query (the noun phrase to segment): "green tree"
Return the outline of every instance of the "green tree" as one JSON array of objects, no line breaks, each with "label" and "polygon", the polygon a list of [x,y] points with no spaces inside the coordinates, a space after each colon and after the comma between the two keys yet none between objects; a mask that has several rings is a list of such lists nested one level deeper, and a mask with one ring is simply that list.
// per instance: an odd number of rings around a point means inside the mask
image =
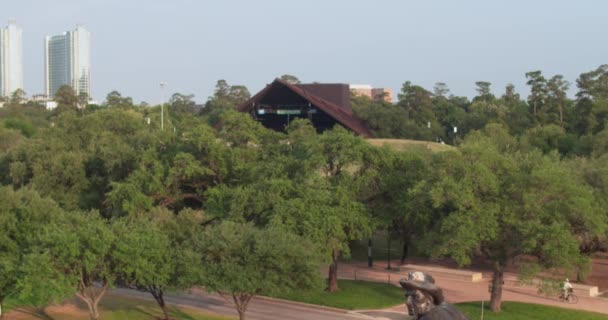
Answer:
[{"label": "green tree", "polygon": [[378,101],[373,101],[366,96],[351,95],[351,104],[354,112],[364,123],[370,130],[375,138],[418,138],[421,132],[417,130],[412,130],[412,126],[417,126],[413,122],[409,120],[406,110],[402,108],[382,100]]},{"label": "green tree", "polygon": [[216,81],[216,84],[214,94],[214,98],[219,99],[221,99],[228,98],[230,89],[230,85],[228,85],[227,81],[223,79]]},{"label": "green tree", "polygon": [[[26,139],[21,133],[17,131],[12,129],[8,129],[0,127],[0,163],[2,163],[2,160],[8,152],[16,147]],[[0,182],[5,182],[5,173],[0,169],[0,178]],[[3,167],[7,167],[5,162]],[[3,165],[0,166],[2,168]]]},{"label": "green tree", "polygon": [[105,105],[109,107],[120,108],[126,109],[127,108],[132,108],[133,106],[133,101],[131,97],[123,97],[120,92],[119,92],[115,90],[113,91],[112,91],[106,96],[106,100]]},{"label": "green tree", "polygon": [[[240,175],[240,183],[223,185],[210,189],[205,193],[207,199],[205,209],[211,216],[238,222],[251,222],[263,228],[270,225],[283,228],[304,237],[317,244],[323,256],[331,263],[328,282],[328,290],[333,291],[337,290],[337,279],[338,257],[349,254],[348,242],[352,240],[367,236],[371,231],[369,216],[365,208],[358,200],[358,192],[355,177],[361,164],[361,158],[365,142],[341,127],[337,127],[320,135],[310,134],[316,132],[309,124],[301,120],[293,123],[289,128],[288,143],[266,142],[260,139],[256,149],[257,155],[245,162],[251,169]],[[232,145],[247,146],[244,143]]]},{"label": "green tree", "polygon": [[31,123],[26,120],[23,120],[15,118],[9,118],[4,120],[3,124],[5,128],[10,129],[18,130],[23,136],[30,138],[35,134],[36,130],[36,129]]},{"label": "green tree", "polygon": [[600,66],[595,70],[586,73],[582,73],[576,81],[579,90],[577,94],[577,98],[581,99],[585,98],[596,99],[604,99],[608,98],[608,63]]},{"label": "green tree", "polygon": [[506,85],[505,89],[505,93],[502,97],[506,102],[510,102],[514,101],[517,102],[520,100],[520,96],[515,90],[515,86],[512,84],[510,83]]},{"label": "green tree", "polygon": [[74,293],[65,286],[55,271],[48,268],[48,256],[44,250],[44,230],[47,225],[52,224],[65,213],[51,200],[47,198],[41,198],[35,191],[28,189],[21,189],[16,191],[9,187],[1,187],[0,192],[0,243],[0,318],[2,305],[6,298],[12,298],[24,304],[38,307],[43,306],[51,302],[58,302]]},{"label": "green tree", "polygon": [[89,95],[85,92],[80,92],[78,95],[78,108],[82,110],[85,110],[88,106],[89,99]]},{"label": "green tree", "polygon": [[251,96],[247,88],[241,85],[230,85],[224,80],[218,80],[215,88],[214,95],[208,99],[202,112],[204,114],[211,116],[212,124],[214,124],[218,121],[217,116],[227,110],[231,110],[236,109],[239,105],[248,100]]},{"label": "green tree", "polygon": [[417,121],[418,122],[426,124],[426,122],[432,119],[432,97],[430,92],[420,86],[414,85],[409,81],[408,81],[403,84],[401,91],[398,95],[398,105],[407,110],[409,118]]},{"label": "green tree", "polygon": [[556,75],[549,79],[547,83],[547,103],[551,111],[559,113],[559,122],[560,126],[565,127],[564,121],[565,109],[568,103],[567,94],[570,84],[568,81],[564,80],[562,75]]},{"label": "green tree", "polygon": [[[404,263],[413,244],[423,239],[425,234],[432,225],[433,213],[430,209],[430,199],[427,193],[430,185],[425,182],[431,174],[429,164],[431,157],[430,151],[422,149],[415,149],[397,152],[387,148],[370,148],[364,158],[364,171],[368,179],[362,179],[364,200],[373,216],[374,221],[389,232],[389,237],[395,233],[401,237],[403,244],[401,258],[401,263]],[[390,247],[388,259],[390,267]]]},{"label": "green tree", "polygon": [[26,94],[24,90],[20,89],[16,89],[11,95],[11,96],[8,103],[14,106],[20,105],[21,103],[25,101]]},{"label": "green tree", "polygon": [[[354,178],[358,172],[355,168],[361,165],[365,145],[363,140],[341,127],[337,127],[329,131],[324,132],[318,139],[321,160],[319,169],[322,177],[312,177],[307,182],[302,200],[295,198],[285,204],[285,208],[281,210],[288,214],[282,217],[302,235],[307,236],[322,247],[331,260],[328,275],[328,283],[327,290],[333,292],[338,290],[338,259],[341,254],[348,255],[349,251],[348,242],[354,240],[369,236],[371,232],[370,220],[367,211],[362,203],[358,201],[358,192]],[[307,211],[310,221],[307,227],[295,227],[293,219],[302,214]]]},{"label": "green tree", "polygon": [[173,113],[183,113],[190,114],[195,113],[196,103],[193,99],[195,95],[189,94],[191,95],[186,95],[178,93],[174,93],[171,97],[169,101],[169,107]]},{"label": "green tree", "polygon": [[477,86],[476,90],[478,94],[478,95],[474,100],[490,101],[494,100],[494,96],[491,92],[491,83],[486,81],[479,81],[475,82],[475,84]]},{"label": "green tree", "polygon": [[232,101],[237,107],[251,98],[251,95],[249,91],[246,86],[240,85],[234,85],[230,87],[229,96],[230,101]]},{"label": "green tree", "polygon": [[78,103],[79,99],[76,93],[72,87],[67,85],[62,85],[54,95],[54,100],[57,102],[59,111],[67,110],[78,111]]},{"label": "green tree", "polygon": [[97,320],[100,316],[98,305],[115,279],[116,254],[115,249],[118,235],[114,234],[111,225],[96,212],[85,213],[75,212],[66,216],[65,220],[49,226],[46,231],[48,235],[47,244],[52,268],[62,275],[78,298],[87,305],[90,319]]},{"label": "green tree", "polygon": [[[416,132],[407,137],[421,140],[435,140],[438,136],[442,136],[444,131],[440,126],[433,111],[433,94],[422,87],[417,85],[413,85],[410,81],[406,81],[403,85],[401,91],[398,95],[398,99],[397,106],[405,110],[408,122],[408,127],[404,131]],[[431,130],[428,129],[429,122],[431,126]]]},{"label": "green tree", "polygon": [[200,250],[202,257],[203,284],[207,290],[211,290],[231,297],[241,320],[245,319],[248,305],[254,295],[269,294],[291,289],[306,289],[315,288],[320,284],[318,270],[320,261],[315,249],[311,243],[279,228],[259,229],[250,224],[237,224],[230,222],[225,222],[208,230],[200,244]]},{"label": "green tree", "polygon": [[428,235],[433,243],[434,255],[449,255],[462,265],[469,264],[473,255],[479,254],[493,263],[493,274],[490,306],[493,311],[500,311],[505,266],[510,264],[518,257],[524,255],[537,257],[536,265],[544,269],[575,270],[584,258],[580,253],[577,237],[581,234],[597,234],[605,230],[605,221],[595,203],[592,191],[581,183],[567,167],[563,165],[555,154],[544,156],[539,151],[517,152],[517,146],[505,130],[494,125],[467,138],[459,153],[439,153],[434,173],[435,179],[431,193],[434,208],[441,215],[434,232]]},{"label": "green tree", "polygon": [[291,84],[300,84],[301,82],[296,76],[288,74],[285,74],[281,76],[280,79],[287,82]]},{"label": "green tree", "polygon": [[594,134],[603,130],[608,119],[608,65],[602,65],[597,69],[580,75],[576,82],[579,89],[577,93],[577,101],[571,117],[571,126],[578,135],[589,134]]},{"label": "green tree", "polygon": [[547,93],[547,82],[539,69],[535,71],[527,72],[525,75],[528,80],[526,84],[530,86],[530,94],[528,97],[528,103],[532,106],[533,110],[533,116],[537,119],[539,108],[542,108],[544,105]]},{"label": "green tree", "polygon": [[121,241],[117,241],[115,250],[116,262],[116,273],[123,284],[151,294],[164,313],[164,319],[169,320],[168,308],[164,295],[168,290],[183,289],[188,289],[197,283],[199,257],[194,251],[190,239],[182,240],[184,230],[192,229],[191,238],[201,231],[200,222],[193,218],[191,212],[183,212],[187,217],[181,217],[165,210],[156,210],[151,218],[143,216],[134,216],[120,219],[114,223],[115,234],[119,235]]},{"label": "green tree", "polygon": [[450,91],[446,83],[442,82],[436,82],[433,89],[433,95],[436,97],[442,97],[446,98]]}]

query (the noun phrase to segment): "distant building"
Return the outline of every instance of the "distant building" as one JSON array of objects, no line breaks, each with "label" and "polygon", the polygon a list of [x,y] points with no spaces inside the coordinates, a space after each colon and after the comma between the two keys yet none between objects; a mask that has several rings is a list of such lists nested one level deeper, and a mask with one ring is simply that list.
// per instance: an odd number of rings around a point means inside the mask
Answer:
[{"label": "distant building", "polygon": [[332,128],[337,124],[341,125],[359,135],[365,137],[370,137],[371,133],[359,118],[354,115],[350,106],[349,93],[349,86],[345,84],[291,84],[280,79],[276,79],[248,101],[239,106],[238,110],[249,114],[267,128],[279,131],[284,131],[291,121],[301,118],[308,119],[319,133]]},{"label": "distant building", "polygon": [[50,99],[47,95],[43,94],[35,94],[34,96],[33,94],[30,100],[30,101],[40,103],[45,103],[49,101],[50,101]]},{"label": "distant building", "polygon": [[351,84],[349,87],[352,93],[356,95],[368,97],[372,100],[377,101],[383,100],[389,102],[393,102],[393,93],[392,89],[388,88],[374,88],[370,85],[362,84],[364,85]]},{"label": "distant building", "polygon": [[0,29],[0,96],[8,97],[15,91],[19,89],[23,89],[23,62],[22,39],[22,30],[17,27],[14,20],[10,20],[7,27]]},{"label": "distant building", "polygon": [[48,110],[52,110],[56,108],[57,108],[58,105],[57,102],[53,101],[47,101],[45,104],[45,108]]},{"label": "distant building", "polygon": [[72,87],[77,95],[84,92],[91,97],[90,82],[90,45],[91,47],[90,33],[79,25],[75,30],[66,32],[60,35],[46,37],[45,42],[45,79],[46,95],[53,98],[60,86],[67,85]]}]

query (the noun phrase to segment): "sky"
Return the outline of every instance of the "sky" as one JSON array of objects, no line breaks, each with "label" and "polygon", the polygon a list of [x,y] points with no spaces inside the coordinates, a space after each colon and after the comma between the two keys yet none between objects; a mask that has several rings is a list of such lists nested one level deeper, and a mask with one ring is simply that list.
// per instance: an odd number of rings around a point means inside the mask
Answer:
[{"label": "sky", "polygon": [[278,0],[143,0],[0,0],[0,24],[5,25],[9,19],[15,19],[23,30],[24,70],[24,89],[29,95],[44,92],[44,37],[73,29],[79,23],[91,32],[92,50],[91,84],[93,98],[102,102],[109,91],[116,90],[138,102],[159,103],[161,96],[159,82],[167,82],[165,97],[175,92],[195,95],[196,102],[203,103],[211,95],[217,79],[224,79],[231,85],[246,85],[253,95],[281,74],[292,74],[304,82],[370,84],[376,87],[388,87],[397,92],[407,80],[431,90],[436,81],[446,82],[454,95],[475,96],[475,81],[490,81],[495,95],[502,95],[506,84],[513,83],[522,96],[526,97],[525,72],[541,69],[546,77],[561,74],[572,83],[572,96],[577,76],[608,62],[608,1],[598,0],[458,0],[365,0],[308,0],[300,1]]}]

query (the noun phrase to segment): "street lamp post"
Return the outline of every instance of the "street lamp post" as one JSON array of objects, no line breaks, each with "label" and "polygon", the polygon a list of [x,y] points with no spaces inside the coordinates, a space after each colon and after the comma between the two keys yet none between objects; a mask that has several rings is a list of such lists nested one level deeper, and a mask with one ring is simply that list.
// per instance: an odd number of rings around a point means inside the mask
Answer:
[{"label": "street lamp post", "polygon": [[368,267],[373,267],[373,263],[372,248],[372,241],[371,236],[368,241]]},{"label": "street lamp post", "polygon": [[160,82],[161,98],[161,130],[164,130],[164,89],[167,83],[165,82]]}]

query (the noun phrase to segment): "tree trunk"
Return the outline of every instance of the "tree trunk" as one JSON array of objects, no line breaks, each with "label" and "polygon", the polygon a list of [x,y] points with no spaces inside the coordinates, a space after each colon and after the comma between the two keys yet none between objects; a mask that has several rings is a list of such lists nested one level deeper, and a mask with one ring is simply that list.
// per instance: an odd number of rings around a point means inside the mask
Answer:
[{"label": "tree trunk", "polygon": [[0,319],[4,319],[4,316],[2,312],[2,307],[3,299],[0,299]]},{"label": "tree trunk", "polygon": [[157,286],[149,286],[148,289],[149,291],[153,296],[159,306],[162,310],[164,315],[164,319],[166,320],[170,320],[170,319],[167,306],[164,300],[164,294],[163,289]]},{"label": "tree trunk", "polygon": [[492,281],[491,299],[490,304],[490,309],[494,312],[501,312],[502,293],[504,274],[503,267],[500,263],[496,262],[494,266],[494,271]]},{"label": "tree trunk", "polygon": [[408,242],[405,236],[404,236],[403,240],[403,244],[401,260],[401,264],[404,264],[406,259],[407,259],[408,255],[409,248],[408,243]]},{"label": "tree trunk", "polygon": [[248,305],[248,304],[253,296],[253,294],[241,293],[234,293],[232,294],[235,305],[235,306],[239,315],[239,319],[241,320],[245,320],[246,318],[246,312]]},{"label": "tree trunk", "polygon": [[102,288],[99,289],[99,293],[90,281],[81,278],[81,282],[76,296],[84,302],[87,306],[89,310],[89,315],[91,320],[98,320],[100,315],[98,310],[98,306],[99,302],[104,295],[107,289],[109,284],[107,280],[103,280]]},{"label": "tree trunk", "polygon": [[90,310],[90,316],[91,320],[95,320],[99,319],[98,303],[97,302],[93,302],[92,307]]},{"label": "tree trunk", "polygon": [[373,267],[373,258],[372,245],[372,241],[371,236],[368,241],[368,267]]},{"label": "tree trunk", "polygon": [[333,248],[332,253],[332,263],[329,268],[328,281],[328,286],[326,290],[329,292],[334,292],[338,290],[338,259],[339,253],[338,249]]}]

